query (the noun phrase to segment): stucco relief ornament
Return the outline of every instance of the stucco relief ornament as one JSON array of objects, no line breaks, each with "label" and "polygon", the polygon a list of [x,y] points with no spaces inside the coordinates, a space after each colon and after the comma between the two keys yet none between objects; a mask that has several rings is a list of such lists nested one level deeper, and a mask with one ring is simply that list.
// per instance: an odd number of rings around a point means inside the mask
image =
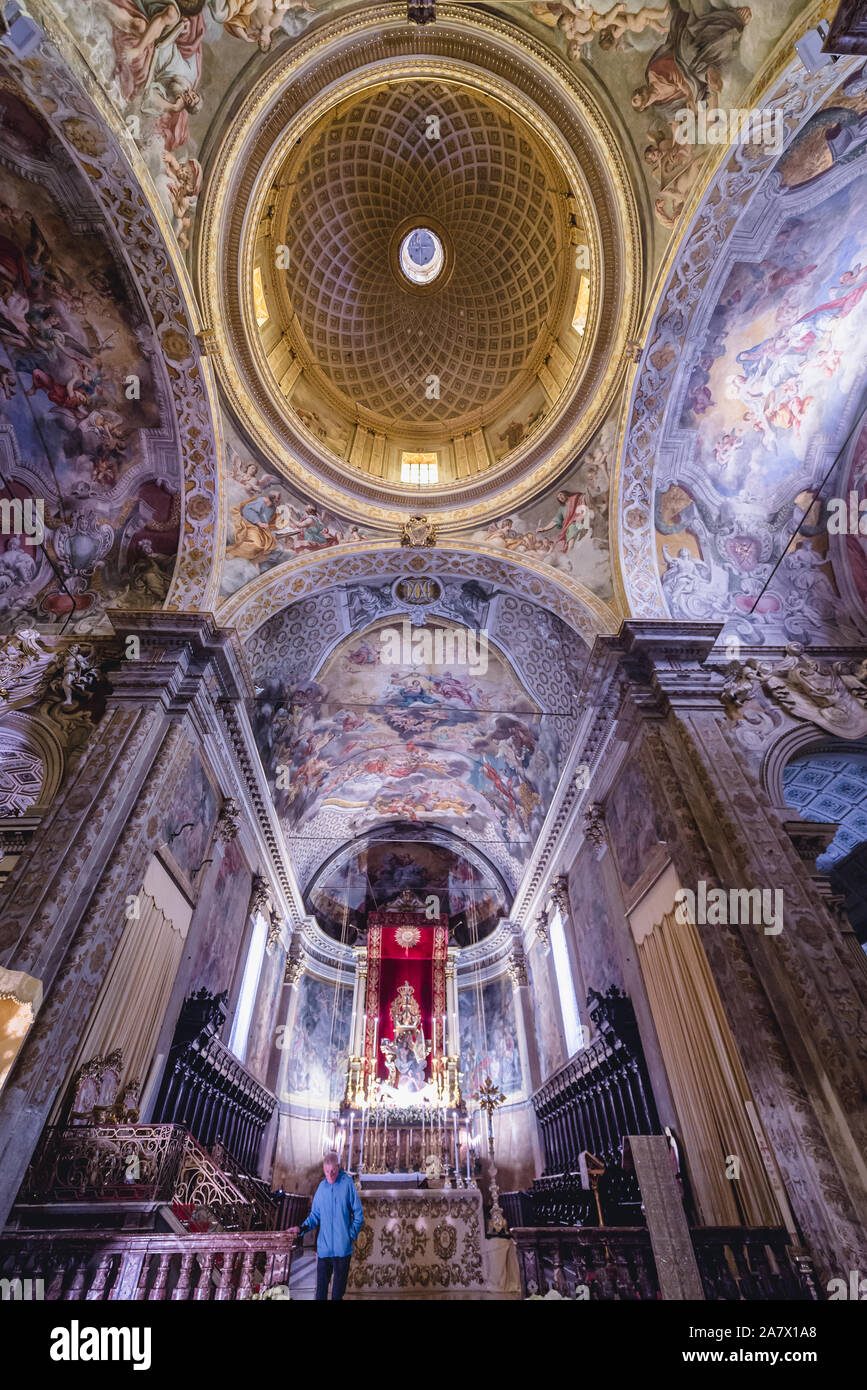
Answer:
[{"label": "stucco relief ornament", "polygon": [[262,875],[256,873],[253,877],[250,907],[251,912],[271,910],[270,888],[267,879]]},{"label": "stucco relief ornament", "polygon": [[55,657],[42,643],[42,637],[36,629],[24,628],[0,638],[0,709],[36,693],[41,685],[45,674]]},{"label": "stucco relief ornament", "polygon": [[723,701],[740,708],[759,686],[766,696],[793,718],[811,722],[826,731],[845,739],[858,739],[867,736],[867,659],[848,663],[838,662],[824,665],[806,655],[801,644],[789,643],[783,658],[773,663],[750,657],[745,663],[732,663],[722,694]]},{"label": "stucco relief ornament", "polygon": [[565,919],[569,913],[568,881],[565,875],[560,875],[550,884],[548,905],[550,910],[559,910]]},{"label": "stucco relief ornament", "polygon": [[216,834],[223,844],[229,844],[236,838],[240,827],[241,813],[235,801],[230,798],[225,798],[222,804],[216,824]]},{"label": "stucco relief ornament", "polygon": [[436,525],[425,516],[412,516],[402,525],[400,545],[415,548],[433,547],[436,543]]},{"label": "stucco relief ornament", "polygon": [[548,947],[549,941],[548,918],[547,913],[543,911],[537,917],[534,930],[537,940],[541,943],[543,947]]},{"label": "stucco relief ornament", "polygon": [[266,948],[268,954],[272,954],[275,948],[283,945],[282,929],[284,924],[283,919],[277,914],[271,916],[267,937]]},{"label": "stucco relief ornament", "polygon": [[507,972],[511,981],[513,988],[520,988],[528,984],[526,969],[526,963],[522,953],[514,952],[508,957]]},{"label": "stucco relief ornament", "polygon": [[598,851],[607,847],[606,827],[604,809],[598,802],[589,807],[584,816],[583,827],[585,837]]},{"label": "stucco relief ornament", "polygon": [[286,960],[284,975],[284,982],[291,986],[297,985],[304,971],[304,963],[299,957],[291,957]]}]

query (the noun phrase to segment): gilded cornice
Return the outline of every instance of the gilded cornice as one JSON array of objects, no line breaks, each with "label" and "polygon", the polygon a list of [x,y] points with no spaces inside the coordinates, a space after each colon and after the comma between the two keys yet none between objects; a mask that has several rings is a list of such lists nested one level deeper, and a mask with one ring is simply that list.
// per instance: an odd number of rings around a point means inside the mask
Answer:
[{"label": "gilded cornice", "polygon": [[626,160],[596,97],[580,78],[544,46],[499,18],[460,6],[440,7],[437,24],[426,31],[407,25],[402,5],[382,5],[333,21],[286,49],[239,104],[233,121],[211,156],[206,194],[198,221],[197,272],[204,313],[214,340],[214,363],[229,404],[251,438],[276,468],[331,507],[365,523],[399,525],[409,499],[405,489],[386,486],[304,445],[300,431],[291,431],[262,385],[262,366],[248,344],[256,335],[241,332],[252,316],[250,243],[268,188],[263,172],[276,170],[293,141],[337,101],[367,85],[393,77],[435,75],[477,85],[517,111],[545,139],[571,178],[602,274],[595,277],[598,354],[569,402],[550,414],[559,431],[553,447],[540,438],[468,484],[425,494],[426,507],[437,510],[437,521],[454,529],[471,529],[490,516],[507,513],[554,482],[603,423],[623,375],[626,343],[636,335],[643,271],[639,214]]}]

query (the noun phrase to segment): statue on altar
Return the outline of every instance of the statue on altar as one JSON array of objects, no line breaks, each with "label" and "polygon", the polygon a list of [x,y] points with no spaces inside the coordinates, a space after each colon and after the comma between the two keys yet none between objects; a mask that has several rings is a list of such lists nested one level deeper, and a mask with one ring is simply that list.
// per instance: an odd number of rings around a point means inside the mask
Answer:
[{"label": "statue on altar", "polygon": [[411,985],[406,982],[399,987],[390,1009],[393,1027],[393,1038],[382,1038],[380,1046],[386,1061],[388,1085],[399,1093],[416,1093],[424,1090],[426,1083],[426,1066],[431,1044],[424,1036],[420,1008]]}]

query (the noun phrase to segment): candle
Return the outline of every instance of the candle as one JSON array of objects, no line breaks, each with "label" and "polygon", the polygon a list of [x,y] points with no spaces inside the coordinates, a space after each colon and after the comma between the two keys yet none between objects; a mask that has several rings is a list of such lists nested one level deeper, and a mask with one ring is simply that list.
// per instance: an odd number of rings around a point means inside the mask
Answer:
[{"label": "candle", "polygon": [[454,1141],[455,1163],[455,1186],[459,1186],[459,1150],[458,1127],[457,1110],[455,1109],[453,1113],[453,1129]]},{"label": "candle", "polygon": [[354,1110],[350,1109],[349,1148],[347,1166],[347,1171],[351,1171],[352,1167],[352,1156],[354,1129]]},{"label": "candle", "polygon": [[363,1173],[364,1163],[364,1153],[365,1127],[367,1111],[367,1101],[363,1098],[362,1105],[362,1113],[361,1132],[360,1147],[359,1170],[359,1174]]}]

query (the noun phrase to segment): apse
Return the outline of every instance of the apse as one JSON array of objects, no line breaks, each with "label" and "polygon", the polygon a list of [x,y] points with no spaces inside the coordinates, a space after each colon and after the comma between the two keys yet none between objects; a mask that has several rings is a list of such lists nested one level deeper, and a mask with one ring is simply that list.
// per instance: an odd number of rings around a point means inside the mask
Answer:
[{"label": "apse", "polygon": [[385,909],[408,894],[421,902],[432,917],[448,916],[449,939],[463,947],[486,938],[509,909],[511,896],[499,873],[485,857],[458,837],[441,830],[426,831],[407,823],[387,826],[341,850],[316,873],[304,897],[321,927],[338,940],[351,944],[365,937],[369,912]]}]

